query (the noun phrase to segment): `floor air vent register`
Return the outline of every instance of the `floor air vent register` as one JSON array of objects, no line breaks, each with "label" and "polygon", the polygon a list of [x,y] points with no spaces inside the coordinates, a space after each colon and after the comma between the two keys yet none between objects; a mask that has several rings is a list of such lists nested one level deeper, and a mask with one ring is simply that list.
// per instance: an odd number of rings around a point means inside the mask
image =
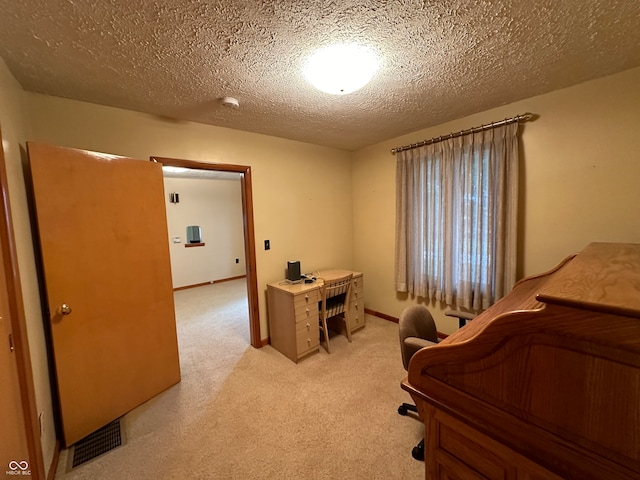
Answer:
[{"label": "floor air vent register", "polygon": [[117,419],[79,441],[73,445],[68,464],[68,470],[75,468],[100,456],[124,444],[124,432],[121,428],[121,419]]}]

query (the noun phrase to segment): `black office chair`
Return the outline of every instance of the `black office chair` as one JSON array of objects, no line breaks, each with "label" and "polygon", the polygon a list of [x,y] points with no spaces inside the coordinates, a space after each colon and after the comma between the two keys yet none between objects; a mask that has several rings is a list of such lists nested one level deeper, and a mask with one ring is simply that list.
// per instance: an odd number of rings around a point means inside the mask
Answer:
[{"label": "black office chair", "polygon": [[[422,348],[431,346],[437,344],[438,340],[436,326],[431,314],[427,308],[421,305],[415,305],[407,308],[403,311],[399,319],[399,332],[400,346],[404,368],[408,370],[409,362],[411,358],[416,352]],[[413,448],[412,453],[413,458],[424,461],[424,438],[420,443]],[[403,403],[398,409],[398,413],[402,415],[407,415],[408,411],[417,412],[417,408],[414,404]]]}]

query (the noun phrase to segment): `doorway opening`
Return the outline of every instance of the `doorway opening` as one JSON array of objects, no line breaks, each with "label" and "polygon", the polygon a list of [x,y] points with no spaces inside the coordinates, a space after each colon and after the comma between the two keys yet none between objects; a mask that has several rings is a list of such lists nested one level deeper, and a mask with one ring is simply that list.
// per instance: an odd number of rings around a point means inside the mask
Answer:
[{"label": "doorway opening", "polygon": [[255,245],[252,190],[251,167],[242,165],[208,163],[190,160],[151,156],[150,160],[159,163],[164,166],[214,172],[226,172],[240,174],[244,242],[249,320],[250,342],[255,349],[263,346],[260,334],[260,323],[259,316]]}]

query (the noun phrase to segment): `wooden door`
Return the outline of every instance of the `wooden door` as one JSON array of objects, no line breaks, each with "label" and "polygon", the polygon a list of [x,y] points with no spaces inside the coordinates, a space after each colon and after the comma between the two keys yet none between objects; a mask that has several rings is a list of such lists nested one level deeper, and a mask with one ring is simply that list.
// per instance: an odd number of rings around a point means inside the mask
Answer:
[{"label": "wooden door", "polygon": [[[6,279],[4,275],[5,267],[2,254],[0,257],[0,393],[0,472],[4,470],[14,472],[30,471],[29,455],[23,411],[21,389],[18,377],[18,371],[15,347],[11,326]],[[0,249],[4,246],[0,245]]]},{"label": "wooden door", "polygon": [[3,145],[2,134],[0,130],[0,472],[6,471],[8,475],[32,475],[28,478],[39,478],[44,477],[40,444],[35,438],[34,423],[38,421],[35,406],[35,397],[31,395],[33,382],[31,371],[22,303],[19,272],[16,256]]},{"label": "wooden door", "polygon": [[28,147],[46,291],[64,443],[70,445],[180,381],[180,376],[164,197],[163,177],[160,165],[150,162],[30,142]]}]

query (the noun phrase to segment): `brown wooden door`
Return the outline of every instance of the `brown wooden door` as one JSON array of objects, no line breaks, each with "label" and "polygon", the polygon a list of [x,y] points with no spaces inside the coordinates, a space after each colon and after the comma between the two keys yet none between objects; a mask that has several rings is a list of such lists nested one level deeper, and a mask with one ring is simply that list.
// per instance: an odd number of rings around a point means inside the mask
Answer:
[{"label": "brown wooden door", "polygon": [[14,242],[9,202],[4,153],[2,145],[2,133],[0,132],[0,213],[1,217],[0,222],[0,472],[6,471],[8,476],[27,473],[36,479],[41,472],[41,458],[36,458],[37,454],[31,450],[35,443],[33,437],[28,435],[27,421],[30,405],[28,401],[27,385],[21,384],[21,374],[24,381],[32,381],[29,366],[27,374],[25,365],[20,363],[20,356],[28,354],[19,333],[13,331],[17,322],[16,311],[12,311],[12,302],[17,302],[17,296],[15,280],[19,278],[17,265],[11,245]]},{"label": "brown wooden door", "polygon": [[30,142],[28,146],[46,291],[64,442],[70,445],[180,381],[180,376],[162,173],[161,164]]},{"label": "brown wooden door", "polygon": [[19,381],[16,355],[12,335],[7,287],[4,274],[5,266],[0,254],[0,306],[0,472],[5,471],[17,472],[30,471],[29,455],[24,420],[21,391]]}]

